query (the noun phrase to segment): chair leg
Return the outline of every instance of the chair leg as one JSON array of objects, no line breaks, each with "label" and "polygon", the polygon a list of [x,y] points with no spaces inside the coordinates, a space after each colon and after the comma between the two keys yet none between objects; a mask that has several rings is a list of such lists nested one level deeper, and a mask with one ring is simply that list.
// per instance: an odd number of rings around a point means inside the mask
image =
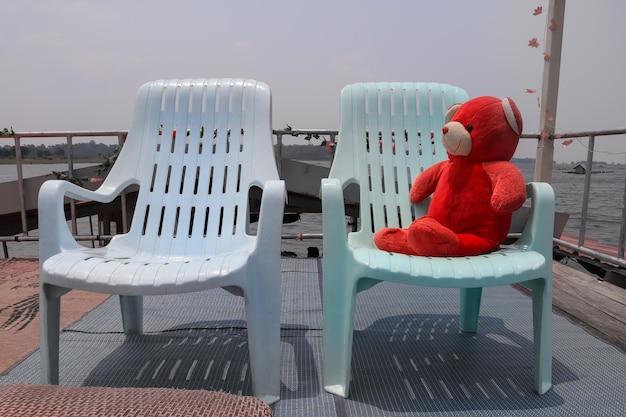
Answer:
[{"label": "chair leg", "polygon": [[552,384],[552,288],[549,280],[542,279],[534,281],[532,286],[533,318],[534,365],[534,386],[538,394],[544,394],[551,388]]},{"label": "chair leg", "polygon": [[245,296],[246,302],[248,344],[250,359],[250,369],[254,396],[269,404],[279,401],[280,397],[281,359],[280,325],[281,303],[280,286],[267,285],[263,287],[251,285],[255,287],[248,290]]},{"label": "chair leg", "polygon": [[126,296],[120,295],[119,297],[124,334],[139,334],[143,333],[143,296]]},{"label": "chair leg", "polygon": [[464,332],[476,332],[477,328],[480,308],[482,293],[482,287],[477,288],[460,288],[460,330]]},{"label": "chair leg", "polygon": [[57,385],[59,382],[59,360],[60,316],[61,296],[70,290],[45,284],[40,284],[39,298],[40,312],[40,346],[41,368],[41,381],[45,384],[53,384]]},{"label": "chair leg", "polygon": [[[356,285],[347,278],[348,274],[333,274],[333,277],[325,277],[323,287],[323,378],[325,391],[347,399],[349,394],[350,374],[354,327],[354,308],[356,297]],[[331,269],[324,268],[325,273]]]}]

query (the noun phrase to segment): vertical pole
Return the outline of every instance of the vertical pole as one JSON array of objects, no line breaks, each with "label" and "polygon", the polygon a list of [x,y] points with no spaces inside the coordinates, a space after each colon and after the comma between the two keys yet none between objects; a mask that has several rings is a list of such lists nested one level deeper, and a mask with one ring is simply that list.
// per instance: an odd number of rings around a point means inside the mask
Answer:
[{"label": "vertical pole", "polygon": [[330,140],[332,143],[333,144],[331,156],[331,167],[334,160],[334,158],[336,146],[336,136],[334,133],[330,133],[329,136],[330,136]]},{"label": "vertical pole", "polygon": [[[69,135],[67,137],[67,144],[68,150],[67,154],[68,158],[67,162],[68,164],[68,177],[70,181],[74,178],[73,165],[74,164],[73,157],[73,144],[72,142],[73,136]],[[76,208],[74,199],[70,199],[70,214],[72,234],[77,236],[78,232],[77,229]]]},{"label": "vertical pole", "polygon": [[588,207],[592,169],[593,156],[595,144],[595,136],[590,134],[589,138],[585,177],[584,181],[583,200],[581,215],[581,223],[579,233],[579,237],[578,246],[584,246],[588,211]]},{"label": "vertical pole", "polygon": [[619,233],[619,240],[617,248],[617,257],[623,259],[624,259],[624,240],[626,236],[626,181],[624,181],[624,201],[622,204],[622,226]]},{"label": "vertical pole", "polygon": [[283,134],[278,132],[274,132],[277,138],[276,156],[279,178],[282,174],[282,148],[283,144],[282,139]]},{"label": "vertical pole", "polygon": [[540,127],[541,136],[538,142],[534,177],[535,181],[551,182],[552,176],[552,166],[554,155],[554,146],[553,137],[555,129],[561,56],[562,38],[564,22],[565,0],[550,0],[548,15],[548,25],[551,26],[552,18],[557,25],[552,29],[548,29],[546,35],[545,60],[543,76],[540,116]]},{"label": "vertical pole", "polygon": [[17,170],[17,177],[20,206],[21,221],[22,227],[22,232],[23,236],[28,236],[28,227],[25,198],[24,182],[23,175],[22,165],[21,142],[20,137],[14,137],[15,149],[16,162]]},{"label": "vertical pole", "polygon": [[[128,228],[127,207],[127,192],[128,191],[124,190],[121,195],[121,207],[122,229],[121,233],[128,233],[129,227]],[[118,156],[122,148],[126,139],[126,135],[121,133],[118,137]],[[119,229],[116,233],[120,233]],[[112,167],[111,165],[110,169],[111,171]]]}]

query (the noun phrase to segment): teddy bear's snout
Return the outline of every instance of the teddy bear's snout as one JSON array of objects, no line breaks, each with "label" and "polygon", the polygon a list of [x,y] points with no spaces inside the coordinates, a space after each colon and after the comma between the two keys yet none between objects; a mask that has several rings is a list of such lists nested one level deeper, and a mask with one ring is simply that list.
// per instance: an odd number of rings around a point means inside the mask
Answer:
[{"label": "teddy bear's snout", "polygon": [[460,156],[467,156],[471,152],[472,146],[472,141],[469,133],[462,124],[456,121],[453,121],[446,124],[442,127],[443,139],[443,143],[446,149],[451,155]]}]

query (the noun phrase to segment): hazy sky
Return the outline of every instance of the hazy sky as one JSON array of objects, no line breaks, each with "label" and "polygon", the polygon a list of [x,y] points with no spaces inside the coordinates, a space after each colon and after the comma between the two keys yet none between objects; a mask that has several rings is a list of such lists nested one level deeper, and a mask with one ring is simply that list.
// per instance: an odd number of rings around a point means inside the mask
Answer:
[{"label": "hazy sky", "polygon": [[[521,109],[527,134],[539,131],[538,94],[525,94],[526,89],[541,89],[548,0],[447,0],[388,0],[382,1],[360,0],[167,1],[163,0],[18,0],[0,4],[0,56],[2,60],[0,88],[0,128],[12,126],[17,131],[100,130],[123,130],[130,126],[135,94],[141,83],[161,78],[218,77],[245,77],[265,81],[273,91],[273,127],[338,129],[339,122],[339,95],[342,87],[350,83],[366,81],[428,81],[454,84],[465,88],[471,96],[488,95],[512,97]],[[626,0],[568,0],[566,8],[559,99],[556,121],[557,132],[626,128],[626,62]],[[597,160],[626,163],[626,137],[596,140]],[[586,160],[586,137],[564,148],[559,140],[555,145],[556,161]],[[521,142],[516,157],[535,157],[536,141],[529,140]],[[529,48],[528,41],[538,37],[540,48]],[[533,17],[535,7],[543,6],[544,14]]]}]

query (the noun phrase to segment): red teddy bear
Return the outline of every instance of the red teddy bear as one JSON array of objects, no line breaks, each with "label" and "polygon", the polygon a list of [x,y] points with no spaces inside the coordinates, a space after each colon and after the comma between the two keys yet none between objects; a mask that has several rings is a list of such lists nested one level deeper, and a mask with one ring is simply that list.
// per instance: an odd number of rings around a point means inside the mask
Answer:
[{"label": "red teddy bear", "polygon": [[523,174],[510,160],[515,152],[522,130],[522,119],[518,108],[510,98],[500,99],[495,97],[483,96],[452,106],[446,114],[443,130],[443,142],[448,154],[448,160],[435,164],[418,175],[410,191],[410,200],[415,204],[433,195],[426,215],[415,220],[408,229],[386,228],[378,231],[374,237],[374,242],[379,249],[411,255],[430,256],[453,256],[476,255],[496,250],[506,237],[510,227],[512,213],[523,205],[526,199],[526,188]]}]

